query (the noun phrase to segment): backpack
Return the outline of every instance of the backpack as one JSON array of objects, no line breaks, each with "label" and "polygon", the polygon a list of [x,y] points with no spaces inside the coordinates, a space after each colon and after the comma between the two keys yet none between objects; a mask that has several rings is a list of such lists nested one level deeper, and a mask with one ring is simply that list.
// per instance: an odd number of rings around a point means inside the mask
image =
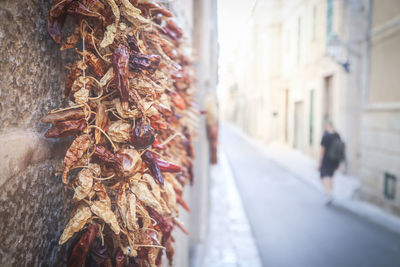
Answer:
[{"label": "backpack", "polygon": [[339,137],[334,139],[329,148],[327,154],[327,158],[332,161],[339,162],[340,162],[345,159],[345,145],[343,141]]}]

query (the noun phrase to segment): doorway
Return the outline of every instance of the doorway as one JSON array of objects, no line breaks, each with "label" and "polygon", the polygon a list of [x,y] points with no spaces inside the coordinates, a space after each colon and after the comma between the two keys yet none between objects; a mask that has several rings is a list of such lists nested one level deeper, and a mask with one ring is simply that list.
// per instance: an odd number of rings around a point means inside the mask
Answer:
[{"label": "doorway", "polygon": [[289,139],[288,121],[289,119],[289,89],[285,89],[285,101],[284,105],[285,109],[284,114],[284,133],[285,143],[288,143]]},{"label": "doorway", "polygon": [[303,101],[296,101],[294,105],[294,148],[301,150],[304,148],[304,105]]},{"label": "doorway", "polygon": [[333,76],[331,75],[324,78],[324,85],[323,104],[323,122],[322,120],[323,126],[324,126],[326,122],[331,121],[332,121],[333,109],[332,111],[333,101]]}]

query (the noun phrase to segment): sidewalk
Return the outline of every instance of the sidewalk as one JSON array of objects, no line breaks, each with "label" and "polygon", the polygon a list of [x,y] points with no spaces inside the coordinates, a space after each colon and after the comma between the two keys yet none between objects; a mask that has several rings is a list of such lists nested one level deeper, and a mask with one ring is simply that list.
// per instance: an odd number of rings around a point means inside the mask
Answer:
[{"label": "sidewalk", "polygon": [[[275,144],[267,145],[250,138],[239,129],[231,124],[224,123],[225,126],[230,128],[261,150],[264,155],[288,171],[300,180],[310,185],[316,190],[324,194],[324,191],[319,180],[319,174],[317,170],[317,161],[300,152],[282,144]],[[360,185],[359,181],[353,177],[340,173],[335,174],[334,205],[344,208],[377,224],[381,225],[394,232],[400,233],[400,218],[386,212],[374,205],[353,198]]]},{"label": "sidewalk", "polygon": [[207,267],[260,267],[262,266],[254,238],[253,238],[250,226],[243,208],[241,199],[227,159],[221,145],[219,148],[219,161],[217,165],[212,167],[211,172],[210,199],[210,207],[208,231],[205,247],[205,255],[202,266]]}]

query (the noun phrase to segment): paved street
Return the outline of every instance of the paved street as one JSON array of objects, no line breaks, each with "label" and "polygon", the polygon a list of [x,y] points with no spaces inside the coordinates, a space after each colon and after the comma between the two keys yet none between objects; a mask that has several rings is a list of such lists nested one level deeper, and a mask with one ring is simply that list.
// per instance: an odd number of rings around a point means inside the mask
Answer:
[{"label": "paved street", "polygon": [[231,128],[225,125],[221,129],[221,143],[230,165],[257,245],[263,266],[280,267],[337,267],[400,266],[400,236],[336,206],[324,206],[324,197],[321,193],[299,179],[293,174],[278,165]]}]

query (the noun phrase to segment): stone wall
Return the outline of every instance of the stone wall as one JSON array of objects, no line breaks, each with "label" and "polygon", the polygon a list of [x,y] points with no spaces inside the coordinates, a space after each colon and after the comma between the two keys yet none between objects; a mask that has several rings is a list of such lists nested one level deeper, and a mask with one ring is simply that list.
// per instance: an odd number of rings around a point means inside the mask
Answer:
[{"label": "stone wall", "polygon": [[[398,49],[400,42],[400,1],[381,1],[373,0],[370,9],[370,28],[366,45],[368,52],[365,62],[366,70],[363,74],[365,82],[364,91],[365,104],[362,111],[360,147],[360,174],[362,185],[360,192],[360,197],[376,204],[393,214],[400,215],[400,152],[400,91],[398,87],[400,74],[398,63],[400,56]],[[386,189],[394,188],[394,198],[385,193],[385,179],[387,175],[396,177],[396,184]]]},{"label": "stone wall", "polygon": [[360,198],[373,202],[393,214],[400,215],[400,184],[398,180],[396,184],[395,199],[387,199],[384,195],[385,173],[389,173],[396,176],[399,180],[400,174],[400,128],[399,124],[400,116],[400,109],[370,109],[364,111],[362,119],[361,152],[361,162],[360,175],[362,186],[360,193]]},{"label": "stone wall", "polygon": [[69,200],[71,196],[63,188],[60,177],[55,175],[56,171],[60,167],[67,144],[57,141],[48,141],[43,138],[43,133],[48,126],[39,122],[40,118],[50,110],[62,106],[63,96],[63,87],[66,71],[63,67],[66,61],[62,59],[58,47],[50,40],[45,29],[45,18],[50,1],[38,0],[17,1],[13,0],[3,0],[0,4],[0,138],[1,145],[0,160],[0,266],[53,266],[64,265],[67,246],[58,247],[58,239],[70,213]]}]

